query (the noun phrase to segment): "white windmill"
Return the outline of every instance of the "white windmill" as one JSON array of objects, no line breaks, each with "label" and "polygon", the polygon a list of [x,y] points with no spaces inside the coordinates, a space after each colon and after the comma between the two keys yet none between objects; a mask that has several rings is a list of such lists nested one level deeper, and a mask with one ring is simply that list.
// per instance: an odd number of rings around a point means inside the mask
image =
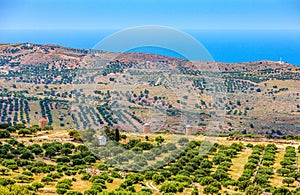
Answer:
[{"label": "white windmill", "polygon": [[282,58],[281,56],[279,62],[281,65],[283,63]]}]

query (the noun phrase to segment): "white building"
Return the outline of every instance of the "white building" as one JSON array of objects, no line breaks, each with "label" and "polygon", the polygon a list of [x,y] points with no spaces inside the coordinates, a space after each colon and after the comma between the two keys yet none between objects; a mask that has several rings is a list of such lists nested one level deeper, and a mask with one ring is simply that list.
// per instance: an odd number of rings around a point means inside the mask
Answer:
[{"label": "white building", "polygon": [[101,146],[105,146],[107,142],[107,138],[105,136],[101,136],[97,135],[97,137],[99,141],[99,145]]}]

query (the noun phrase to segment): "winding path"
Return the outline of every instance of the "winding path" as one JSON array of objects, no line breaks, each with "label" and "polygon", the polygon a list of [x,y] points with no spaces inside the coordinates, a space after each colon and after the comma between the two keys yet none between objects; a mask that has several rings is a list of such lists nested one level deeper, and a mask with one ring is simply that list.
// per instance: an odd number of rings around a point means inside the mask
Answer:
[{"label": "winding path", "polygon": [[159,190],[154,186],[152,181],[149,183],[150,182],[146,182],[146,186],[152,190],[159,192]]}]

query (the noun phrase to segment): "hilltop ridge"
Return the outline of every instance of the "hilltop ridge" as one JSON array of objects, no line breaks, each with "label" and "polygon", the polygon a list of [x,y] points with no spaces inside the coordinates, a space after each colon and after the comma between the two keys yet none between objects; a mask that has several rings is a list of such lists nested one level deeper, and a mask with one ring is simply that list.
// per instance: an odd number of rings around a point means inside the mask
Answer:
[{"label": "hilltop ridge", "polygon": [[[34,44],[30,43],[10,44],[6,44],[2,43],[0,46],[1,57],[6,59],[5,61],[1,61],[1,65],[5,65],[9,62],[18,63],[21,65],[25,65],[29,63],[33,64],[50,63],[55,60],[68,60],[67,67],[65,68],[80,66],[83,58],[89,55],[106,54],[109,59],[109,55],[114,54],[114,58],[119,59],[126,59],[127,61],[134,60],[141,60],[155,62],[167,62],[181,64],[190,65],[191,62],[201,64],[201,68],[205,69],[205,68],[209,69],[210,66],[218,66],[221,71],[248,71],[268,69],[297,69],[297,67],[289,63],[272,61],[264,60],[252,62],[229,63],[219,62],[208,62],[190,61],[183,59],[159,55],[157,54],[152,54],[136,52],[130,53],[116,53],[105,51],[96,50],[76,49],[62,46],[55,44]],[[191,66],[186,68],[192,68]]]}]

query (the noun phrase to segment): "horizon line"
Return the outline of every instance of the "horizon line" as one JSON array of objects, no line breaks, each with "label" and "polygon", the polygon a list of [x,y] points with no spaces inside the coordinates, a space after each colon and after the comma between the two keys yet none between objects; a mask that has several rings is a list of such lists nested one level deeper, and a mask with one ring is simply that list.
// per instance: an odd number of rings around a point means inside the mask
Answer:
[{"label": "horizon line", "polygon": [[[299,31],[300,29],[300,28],[181,28],[169,26],[165,26],[168,27],[173,28],[181,30],[212,30],[229,31],[233,30],[233,31],[237,30],[238,31],[247,31],[245,30],[254,31]],[[83,30],[121,30],[136,27],[138,26],[129,26],[131,27],[117,28],[0,28],[1,31],[5,31],[16,30],[14,31],[23,30],[78,30],[76,31]]]}]

